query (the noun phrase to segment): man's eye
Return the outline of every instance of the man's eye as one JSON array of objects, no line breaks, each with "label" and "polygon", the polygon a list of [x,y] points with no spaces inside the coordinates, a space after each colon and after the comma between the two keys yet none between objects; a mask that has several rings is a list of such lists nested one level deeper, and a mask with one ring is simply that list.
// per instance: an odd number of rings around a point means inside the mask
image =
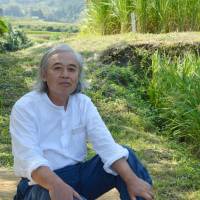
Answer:
[{"label": "man's eye", "polygon": [[77,69],[74,68],[68,68],[69,71],[73,72]]},{"label": "man's eye", "polygon": [[55,68],[54,66],[54,70],[60,70],[62,68],[60,66],[56,66]]}]

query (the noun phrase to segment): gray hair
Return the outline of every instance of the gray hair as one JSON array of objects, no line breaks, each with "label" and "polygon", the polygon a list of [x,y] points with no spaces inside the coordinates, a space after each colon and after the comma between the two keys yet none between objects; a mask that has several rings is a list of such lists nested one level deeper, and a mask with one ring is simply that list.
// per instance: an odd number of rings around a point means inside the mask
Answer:
[{"label": "gray hair", "polygon": [[46,82],[42,80],[43,74],[48,67],[48,64],[49,58],[55,54],[64,52],[71,53],[73,54],[75,58],[79,65],[80,69],[79,78],[77,86],[75,90],[72,94],[78,93],[82,91],[84,85],[82,81],[83,75],[83,69],[82,71],[83,65],[83,58],[80,54],[75,51],[69,46],[65,44],[59,44],[61,45],[53,46],[55,47],[49,49],[43,56],[40,63],[39,68],[38,78],[37,82],[34,87],[34,89],[40,92],[48,92],[48,87]]}]

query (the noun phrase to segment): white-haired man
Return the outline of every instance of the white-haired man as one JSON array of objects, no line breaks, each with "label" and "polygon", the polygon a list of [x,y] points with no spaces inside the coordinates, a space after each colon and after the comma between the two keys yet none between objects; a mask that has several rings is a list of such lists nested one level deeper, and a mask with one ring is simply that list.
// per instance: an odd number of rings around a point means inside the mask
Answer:
[{"label": "white-haired man", "polygon": [[[147,170],[143,167],[130,148],[123,147],[115,142],[100,116],[96,108],[89,97],[81,93],[82,84],[81,81],[83,63],[81,55],[76,52],[67,45],[63,44],[52,48],[46,52],[41,61],[39,75],[39,80],[36,89],[26,94],[17,101],[12,109],[10,121],[10,131],[12,139],[12,147],[14,158],[14,167],[16,175],[22,177],[18,185],[17,193],[14,198],[18,200],[64,200],[83,199],[94,200],[106,192],[115,187],[119,191],[121,200],[147,199],[148,200],[153,200],[152,182]],[[84,161],[87,152],[86,141],[91,142],[97,155],[88,161]]]}]

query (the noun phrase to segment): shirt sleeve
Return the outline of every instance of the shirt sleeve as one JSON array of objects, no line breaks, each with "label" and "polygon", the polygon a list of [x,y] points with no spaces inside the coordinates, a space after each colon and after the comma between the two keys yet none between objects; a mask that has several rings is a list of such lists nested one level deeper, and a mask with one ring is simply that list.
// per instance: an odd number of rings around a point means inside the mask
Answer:
[{"label": "shirt sleeve", "polygon": [[31,181],[31,185],[35,183],[32,179],[31,175],[32,171],[36,169],[40,166],[47,166],[51,168],[48,162],[43,156],[43,154],[39,144],[39,139],[38,128],[36,124],[36,119],[37,119],[33,112],[31,107],[28,108],[24,106],[15,104],[15,105],[12,110],[10,118],[10,130],[12,142],[12,150],[14,157],[14,166],[15,174],[18,176],[25,177],[27,178]]},{"label": "shirt sleeve", "polygon": [[107,128],[100,115],[99,114],[97,109],[90,99],[87,105],[86,118],[86,129],[88,137],[89,142],[91,142],[95,151],[99,155],[102,160],[104,164],[104,170],[108,173],[110,173],[114,175],[118,175],[111,169],[111,165],[117,160],[121,158],[125,158],[127,159],[129,154],[127,149],[116,143],[113,138],[111,134]]}]

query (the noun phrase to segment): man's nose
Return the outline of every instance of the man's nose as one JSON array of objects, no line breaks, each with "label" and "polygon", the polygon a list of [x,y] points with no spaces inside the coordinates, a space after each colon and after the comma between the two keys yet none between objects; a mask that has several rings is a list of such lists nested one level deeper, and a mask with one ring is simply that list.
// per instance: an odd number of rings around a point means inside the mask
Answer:
[{"label": "man's nose", "polygon": [[62,77],[68,77],[69,74],[67,68],[64,68],[62,72]]}]

